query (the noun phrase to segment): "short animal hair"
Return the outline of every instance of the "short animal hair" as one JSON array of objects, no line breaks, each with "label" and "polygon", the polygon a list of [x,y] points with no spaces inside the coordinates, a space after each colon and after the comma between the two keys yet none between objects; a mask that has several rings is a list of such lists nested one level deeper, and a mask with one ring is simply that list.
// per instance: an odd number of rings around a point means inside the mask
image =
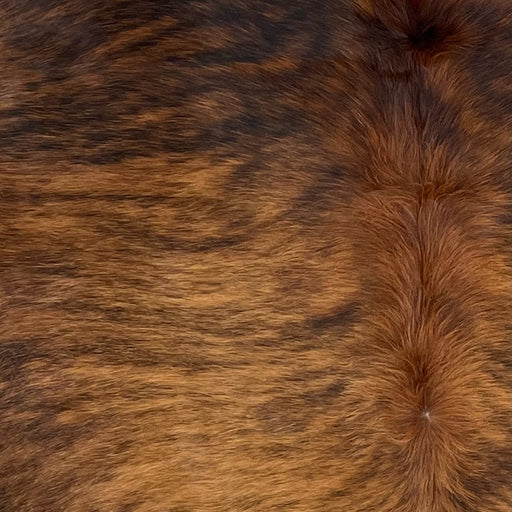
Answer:
[{"label": "short animal hair", "polygon": [[511,281],[510,226],[512,3],[508,0],[86,0],[0,0],[0,512],[511,512]]}]

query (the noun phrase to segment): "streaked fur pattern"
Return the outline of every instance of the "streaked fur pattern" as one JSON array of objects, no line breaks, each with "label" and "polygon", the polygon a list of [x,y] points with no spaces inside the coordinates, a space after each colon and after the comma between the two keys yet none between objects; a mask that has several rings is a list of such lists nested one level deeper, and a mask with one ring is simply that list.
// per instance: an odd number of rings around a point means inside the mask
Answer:
[{"label": "streaked fur pattern", "polygon": [[510,181],[511,157],[511,4],[509,0],[190,0],[0,0],[0,295],[0,512],[511,512]]}]

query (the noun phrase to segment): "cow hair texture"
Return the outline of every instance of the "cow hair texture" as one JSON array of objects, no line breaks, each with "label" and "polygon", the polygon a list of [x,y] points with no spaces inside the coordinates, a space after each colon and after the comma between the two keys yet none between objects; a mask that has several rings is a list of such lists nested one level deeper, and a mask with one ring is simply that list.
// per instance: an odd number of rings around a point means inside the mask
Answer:
[{"label": "cow hair texture", "polygon": [[512,466],[511,325],[512,1],[499,0],[0,0],[0,512],[512,512]]}]

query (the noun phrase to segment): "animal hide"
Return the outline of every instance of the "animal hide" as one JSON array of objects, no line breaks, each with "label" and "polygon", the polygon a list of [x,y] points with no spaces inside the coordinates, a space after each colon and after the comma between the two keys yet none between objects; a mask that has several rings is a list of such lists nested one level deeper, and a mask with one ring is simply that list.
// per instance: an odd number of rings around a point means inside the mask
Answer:
[{"label": "animal hide", "polygon": [[0,0],[0,512],[508,512],[512,511],[511,278],[510,228],[512,12],[511,0]]}]

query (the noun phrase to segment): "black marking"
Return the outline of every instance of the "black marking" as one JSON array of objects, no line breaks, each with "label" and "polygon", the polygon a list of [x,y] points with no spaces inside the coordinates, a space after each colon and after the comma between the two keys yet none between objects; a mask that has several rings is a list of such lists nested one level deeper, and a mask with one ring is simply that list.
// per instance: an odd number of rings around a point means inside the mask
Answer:
[{"label": "black marking", "polygon": [[314,318],[309,321],[312,329],[319,331],[324,331],[337,328],[340,328],[344,330],[349,329],[355,321],[358,308],[357,303],[351,303],[342,306],[332,313],[327,315]]}]

